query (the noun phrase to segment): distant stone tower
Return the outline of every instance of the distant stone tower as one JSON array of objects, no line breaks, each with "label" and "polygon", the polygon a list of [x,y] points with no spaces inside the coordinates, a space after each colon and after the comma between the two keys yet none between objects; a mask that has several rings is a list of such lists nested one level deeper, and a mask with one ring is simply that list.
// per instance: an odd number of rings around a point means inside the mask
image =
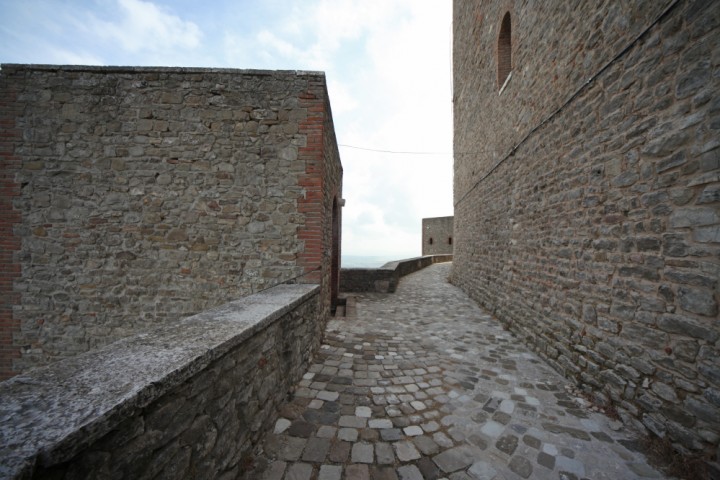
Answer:
[{"label": "distant stone tower", "polygon": [[426,218],[422,219],[422,255],[453,254],[453,216],[444,217]]}]

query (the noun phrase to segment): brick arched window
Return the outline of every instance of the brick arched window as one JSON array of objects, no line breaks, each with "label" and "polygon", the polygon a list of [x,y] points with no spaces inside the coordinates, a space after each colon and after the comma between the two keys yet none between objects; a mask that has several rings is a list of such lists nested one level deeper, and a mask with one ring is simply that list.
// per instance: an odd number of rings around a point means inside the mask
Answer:
[{"label": "brick arched window", "polygon": [[498,89],[502,89],[512,69],[511,20],[510,12],[506,12],[503,18],[498,39],[497,57],[498,73]]}]

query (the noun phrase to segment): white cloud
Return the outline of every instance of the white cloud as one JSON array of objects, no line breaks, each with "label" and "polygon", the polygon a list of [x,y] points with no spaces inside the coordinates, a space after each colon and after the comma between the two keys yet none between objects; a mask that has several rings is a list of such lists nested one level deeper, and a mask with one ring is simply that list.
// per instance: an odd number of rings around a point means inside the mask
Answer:
[{"label": "white cloud", "polygon": [[165,51],[177,48],[186,48],[191,49],[199,46],[202,35],[201,30],[195,23],[183,20],[178,16],[168,12],[152,3],[140,0],[117,0],[120,14],[120,18],[115,21],[102,20],[91,14],[88,28],[98,37],[116,42],[125,50],[132,53],[144,51]]}]

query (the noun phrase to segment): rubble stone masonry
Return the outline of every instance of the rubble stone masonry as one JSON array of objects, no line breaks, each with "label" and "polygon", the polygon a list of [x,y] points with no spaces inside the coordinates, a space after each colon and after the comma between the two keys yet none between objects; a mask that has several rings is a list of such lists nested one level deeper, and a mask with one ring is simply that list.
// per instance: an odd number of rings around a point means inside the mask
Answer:
[{"label": "rubble stone masonry", "polygon": [[331,214],[334,197],[341,197],[341,170],[323,72],[280,72],[215,69],[3,65],[0,75],[0,136],[2,207],[0,214],[1,378],[81,352],[87,351],[144,329],[202,311],[304,274],[300,281],[323,281],[321,314],[326,319],[330,303]]},{"label": "rubble stone masonry", "polygon": [[[558,370],[579,384],[600,403],[613,405],[625,421],[669,439],[683,452],[709,451],[716,455],[720,436],[720,334],[718,281],[720,270],[720,3],[711,1],[564,2],[458,1],[454,2],[455,215],[453,280]],[[506,12],[511,18],[511,73],[504,86],[498,84],[497,59],[499,30]]]}]

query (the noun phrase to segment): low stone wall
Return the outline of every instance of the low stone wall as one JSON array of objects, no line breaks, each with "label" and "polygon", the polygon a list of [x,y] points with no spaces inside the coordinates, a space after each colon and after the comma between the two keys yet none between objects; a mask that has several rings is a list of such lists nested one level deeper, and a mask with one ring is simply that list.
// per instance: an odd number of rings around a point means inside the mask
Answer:
[{"label": "low stone wall", "polygon": [[435,263],[448,262],[453,260],[453,255],[431,255],[390,262],[379,268],[353,268],[341,269],[340,276],[340,292],[366,292],[389,293],[395,292],[400,278]]},{"label": "low stone wall", "polygon": [[320,343],[325,320],[318,313],[320,287],[312,284],[282,285],[179,321],[174,325],[126,338],[102,348],[0,382],[0,478],[236,478],[248,461],[254,445],[276,419],[276,411],[292,385],[298,381]]}]

